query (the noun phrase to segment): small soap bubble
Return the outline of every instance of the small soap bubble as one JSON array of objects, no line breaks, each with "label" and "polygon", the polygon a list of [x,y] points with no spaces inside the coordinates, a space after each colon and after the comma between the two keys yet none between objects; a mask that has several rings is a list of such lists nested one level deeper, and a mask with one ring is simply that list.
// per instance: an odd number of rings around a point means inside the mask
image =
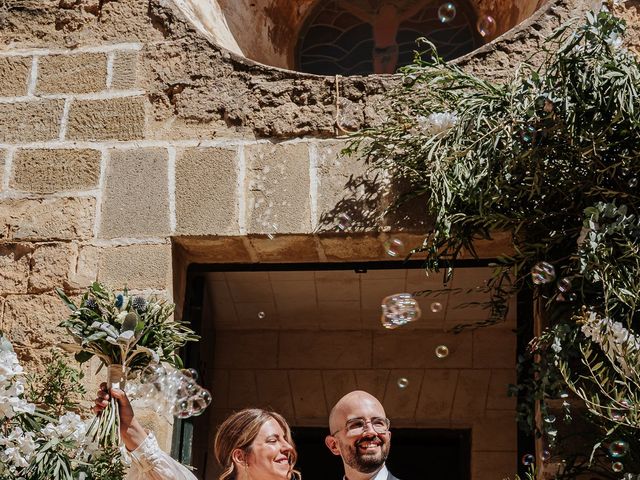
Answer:
[{"label": "small soap bubble", "polygon": [[559,279],[557,284],[557,288],[560,292],[565,293],[570,291],[572,287],[572,282],[570,278],[566,277]]},{"label": "small soap bubble", "polygon": [[629,180],[628,184],[630,188],[634,188],[637,187],[638,183],[638,178],[636,177],[634,177]]},{"label": "small soap bubble", "polygon": [[351,217],[347,214],[345,213],[341,213],[338,217],[337,219],[338,223],[337,222],[337,227],[340,231],[344,231],[348,229],[350,226],[352,221]]},{"label": "small soap bubble", "polygon": [[613,462],[611,467],[614,472],[618,473],[623,471],[624,470],[624,466],[622,462],[618,461],[614,462]]},{"label": "small soap bubble", "polygon": [[404,244],[401,240],[397,238],[392,239],[388,240],[384,243],[384,247],[387,254],[392,257],[402,256],[404,252]]},{"label": "small soap bubble", "polygon": [[441,23],[449,23],[455,18],[457,11],[455,4],[452,2],[448,2],[441,5],[438,10],[438,17]]},{"label": "small soap bubble", "polygon": [[547,415],[544,419],[545,422],[550,424],[555,422],[556,420],[556,419],[555,415],[554,415],[550,414],[552,415]]},{"label": "small soap bubble", "polygon": [[438,313],[442,311],[443,307],[441,303],[437,302],[433,302],[430,306],[430,310],[434,313]]},{"label": "small soap bubble", "polygon": [[622,440],[614,440],[609,446],[609,453],[612,458],[619,458],[624,457],[628,453],[629,449],[629,445],[626,441]]},{"label": "small soap bubble", "polygon": [[259,319],[264,319],[266,316],[265,312],[263,311],[259,311],[257,315]]},{"label": "small soap bubble", "polygon": [[524,466],[529,466],[535,463],[535,456],[532,454],[526,454],[522,457],[521,461]]},{"label": "small soap bubble", "polygon": [[533,283],[537,285],[545,284],[551,282],[555,279],[555,270],[553,266],[549,263],[543,261],[538,263],[532,268],[531,273]]},{"label": "small soap bubble", "polygon": [[409,380],[407,378],[403,377],[402,377],[397,380],[397,382],[398,388],[403,389],[407,388],[409,384]]},{"label": "small soap bubble", "polygon": [[478,20],[476,26],[478,31],[482,37],[490,37],[495,33],[497,25],[495,20],[492,16],[486,15],[482,15]]},{"label": "small soap bubble", "polygon": [[436,357],[441,359],[446,358],[449,354],[450,353],[448,347],[445,345],[438,345],[435,350],[435,353]]},{"label": "small soap bubble", "polygon": [[559,398],[560,398],[564,399],[569,397],[569,393],[565,391],[563,391],[559,394]]},{"label": "small soap bubble", "polygon": [[277,233],[278,229],[276,224],[272,224],[268,227],[269,229],[269,231],[267,233],[267,238],[271,240],[273,240],[275,237]]},{"label": "small soap bubble", "polygon": [[541,454],[541,458],[544,462],[548,461],[551,457],[551,453],[550,451],[545,449],[546,450],[543,450]]},{"label": "small soap bubble", "polygon": [[419,319],[421,315],[421,311],[417,302],[410,293],[400,293],[388,296],[383,299],[381,304],[382,314],[382,323],[385,328],[393,328],[404,325],[411,322]]},{"label": "small soap bubble", "polygon": [[624,421],[626,417],[624,414],[618,411],[615,411],[611,412],[611,418],[613,421],[620,422],[624,422]]}]

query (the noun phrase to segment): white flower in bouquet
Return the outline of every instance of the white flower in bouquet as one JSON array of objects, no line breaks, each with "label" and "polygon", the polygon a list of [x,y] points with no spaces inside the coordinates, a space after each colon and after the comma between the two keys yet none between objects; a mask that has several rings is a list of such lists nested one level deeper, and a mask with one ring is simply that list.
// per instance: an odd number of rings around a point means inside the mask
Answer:
[{"label": "white flower in bouquet", "polygon": [[415,118],[420,129],[430,135],[435,135],[449,130],[457,123],[458,119],[456,113],[446,112],[437,112],[424,116],[420,115]]}]

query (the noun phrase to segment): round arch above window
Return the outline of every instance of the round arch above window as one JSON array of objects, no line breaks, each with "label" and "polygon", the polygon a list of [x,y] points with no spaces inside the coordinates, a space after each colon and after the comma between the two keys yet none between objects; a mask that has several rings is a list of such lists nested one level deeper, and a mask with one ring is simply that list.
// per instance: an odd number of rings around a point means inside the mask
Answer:
[{"label": "round arch above window", "polygon": [[375,2],[344,0],[327,0],[320,3],[308,18],[299,38],[296,69],[303,72],[326,75],[356,75],[394,73],[399,67],[412,63],[415,51],[419,48],[416,42],[420,37],[425,37],[435,45],[440,56],[450,60],[472,51],[485,43],[477,29],[478,17],[474,10],[466,1],[442,2],[431,0],[418,0],[410,2],[400,2],[396,0],[379,0]]}]

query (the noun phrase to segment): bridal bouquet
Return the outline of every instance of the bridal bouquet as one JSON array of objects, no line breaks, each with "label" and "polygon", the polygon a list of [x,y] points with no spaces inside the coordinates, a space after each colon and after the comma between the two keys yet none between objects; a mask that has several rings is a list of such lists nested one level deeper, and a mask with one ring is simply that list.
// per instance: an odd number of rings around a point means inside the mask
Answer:
[{"label": "bridal bouquet", "polygon": [[[71,335],[74,342],[61,345],[65,350],[75,353],[75,358],[82,363],[96,355],[107,369],[107,386],[124,389],[126,380],[133,378],[150,365],[162,362],[179,367],[183,365],[176,351],[187,343],[198,338],[186,324],[173,319],[174,304],[153,298],[147,300],[141,296],[130,295],[125,288],[122,293],[112,292],[97,281],[90,286],[77,305],[60,289],[56,291],[72,312],[68,318],[60,323]],[[89,429],[88,436],[95,439],[102,448],[117,447],[120,443],[118,410],[115,399],[111,399],[110,405],[95,419]]]}]

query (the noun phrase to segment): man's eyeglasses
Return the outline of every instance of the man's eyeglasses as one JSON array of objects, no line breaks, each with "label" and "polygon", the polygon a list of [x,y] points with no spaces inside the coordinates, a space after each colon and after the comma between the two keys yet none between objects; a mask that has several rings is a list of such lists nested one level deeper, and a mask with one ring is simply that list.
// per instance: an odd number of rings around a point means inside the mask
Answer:
[{"label": "man's eyeglasses", "polygon": [[370,422],[372,428],[377,434],[384,434],[388,432],[390,427],[390,421],[388,418],[380,417],[374,417],[369,420],[361,417],[348,420],[343,428],[340,429],[331,434],[333,436],[342,430],[346,430],[347,435],[359,435],[363,433]]}]

